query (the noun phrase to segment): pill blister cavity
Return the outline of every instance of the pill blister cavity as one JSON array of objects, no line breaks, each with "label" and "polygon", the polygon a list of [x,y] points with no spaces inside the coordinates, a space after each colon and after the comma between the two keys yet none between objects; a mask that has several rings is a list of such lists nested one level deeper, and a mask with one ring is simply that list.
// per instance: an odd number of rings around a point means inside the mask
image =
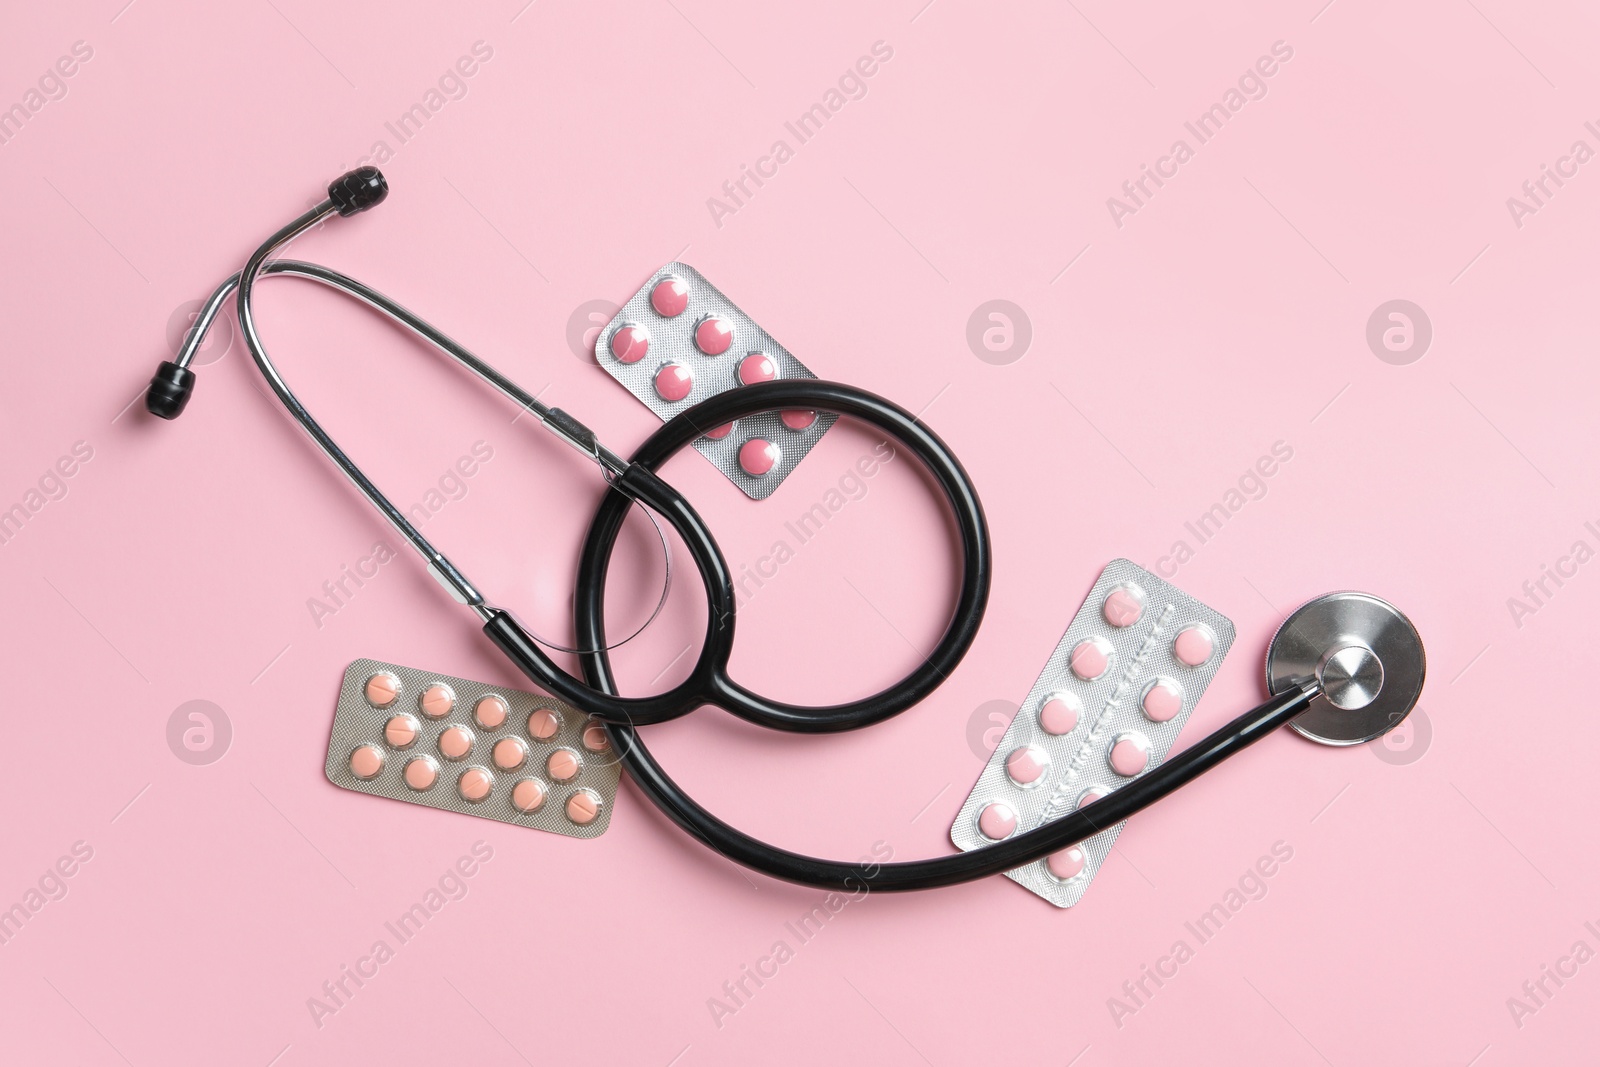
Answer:
[{"label": "pill blister cavity", "polygon": [[658,314],[670,318],[682,314],[688,305],[689,291],[687,284],[682,280],[672,276],[667,276],[658,281],[652,290],[650,298],[651,305]]},{"label": "pill blister cavity", "polygon": [[569,782],[576,778],[582,766],[581,760],[577,753],[569,749],[563,748],[551,753],[546,762],[546,772],[553,782]]},{"label": "pill blister cavity", "polygon": [[474,740],[471,732],[463,726],[454,725],[443,730],[439,736],[438,743],[439,753],[448,760],[455,761],[463,759],[472,751]]},{"label": "pill blister cavity", "polygon": [[1046,868],[1050,876],[1058,881],[1066,882],[1082,874],[1087,864],[1087,856],[1081,847],[1071,846],[1050,855],[1045,862]]},{"label": "pill blister cavity", "polygon": [[1081,641],[1073,650],[1070,657],[1070,668],[1073,674],[1084,681],[1092,681],[1104,675],[1110,666],[1112,651],[1110,644],[1103,638],[1096,636]]},{"label": "pill blister cavity", "polygon": [[396,675],[386,672],[380,672],[367,680],[364,691],[367,702],[376,708],[382,709],[390,707],[397,701],[402,689],[402,684]]},{"label": "pill blister cavity", "polygon": [[637,363],[647,355],[649,347],[649,334],[641,327],[627,323],[613,333],[610,342],[610,349],[613,356],[618,362],[625,364]]},{"label": "pill blister cavity", "polygon": [[511,792],[511,806],[520,813],[527,814],[540,810],[544,804],[548,794],[547,788],[539,779],[526,778],[517,782]]},{"label": "pill blister cavity", "polygon": [[1102,605],[1102,616],[1108,624],[1118,628],[1124,628],[1132,625],[1139,620],[1143,612],[1143,593],[1137,587],[1129,585],[1115,587],[1107,596]]},{"label": "pill blister cavity", "polygon": [[769,356],[760,352],[748,354],[739,364],[738,375],[741,384],[750,385],[771,381],[779,377],[776,362]]},{"label": "pill blister cavity", "polygon": [[415,791],[427,791],[434,786],[438,778],[438,763],[430,757],[422,756],[410,760],[405,767],[403,776],[408,787]]},{"label": "pill blister cavity", "polygon": [[1195,625],[1183,629],[1174,640],[1173,653],[1178,661],[1189,667],[1199,667],[1209,661],[1213,653],[1215,645],[1212,635],[1204,626]]},{"label": "pill blister cavity", "polygon": [[610,750],[610,741],[606,729],[600,723],[591,723],[584,728],[582,735],[582,745],[588,752],[598,754],[604,753]]},{"label": "pill blister cavity", "polygon": [[384,752],[377,745],[365,744],[354,749],[349,758],[349,767],[352,774],[358,779],[369,780],[376,778],[383,768],[385,760]]},{"label": "pill blister cavity", "polygon": [[754,477],[760,477],[770,472],[777,464],[781,456],[781,451],[777,445],[761,438],[752,438],[739,449],[739,462],[742,469],[748,474]]},{"label": "pill blister cavity", "polygon": [[445,717],[454,709],[455,695],[449,686],[440,683],[436,683],[425,688],[419,696],[418,705],[423,714],[432,719],[439,719]]},{"label": "pill blister cavity", "polygon": [[590,824],[597,818],[603,805],[602,798],[594,790],[583,789],[571,794],[565,805],[565,813],[569,821],[576,825],[583,826]]},{"label": "pill blister cavity", "polygon": [[1108,761],[1114,772],[1123,777],[1133,777],[1143,772],[1148,767],[1151,746],[1148,738],[1139,733],[1131,732],[1118,737],[1112,746],[1108,757]]},{"label": "pill blister cavity", "polygon": [[1038,784],[1043,778],[1050,764],[1050,756],[1041,748],[1034,745],[1026,745],[1016,749],[1006,758],[1006,772],[1011,781],[1019,786],[1030,787]]},{"label": "pill blister cavity", "polygon": [[1017,827],[1017,814],[1010,806],[1002,802],[993,802],[983,807],[978,820],[978,829],[983,836],[991,840],[1002,840],[1012,835]]},{"label": "pill blister cavity", "polygon": [[780,413],[780,421],[790,431],[799,432],[808,429],[816,422],[817,412],[810,410],[786,410]]},{"label": "pill blister cavity", "polygon": [[1146,718],[1153,722],[1164,723],[1174,718],[1183,707],[1183,691],[1179,683],[1170,678],[1158,677],[1149,685],[1144,694],[1141,706]]},{"label": "pill blister cavity", "polygon": [[686,398],[693,388],[693,373],[691,369],[683,365],[675,363],[668,363],[659,368],[654,379],[654,387],[657,395],[667,402],[677,402]]},{"label": "pill blister cavity", "polygon": [[1108,788],[1100,785],[1094,785],[1083,791],[1079,796],[1076,807],[1080,809],[1107,796],[1112,791]]},{"label": "pill blister cavity", "polygon": [[559,712],[552,708],[539,708],[530,714],[527,725],[527,733],[534,741],[547,742],[553,739],[560,731],[561,719]]},{"label": "pill blister cavity", "polygon": [[414,716],[403,713],[392,716],[385,724],[384,731],[385,741],[395,750],[403,750],[412,746],[416,741],[420,731],[420,724]]},{"label": "pill blister cavity", "polygon": [[733,326],[725,319],[715,315],[705,317],[695,326],[694,337],[696,346],[701,352],[711,356],[721,355],[729,349],[733,340]]},{"label": "pill blister cavity", "polygon": [[492,761],[497,768],[504,771],[515,770],[524,764],[528,755],[527,745],[520,739],[515,737],[505,737],[496,742],[491,750]]},{"label": "pill blister cavity", "polygon": [[1069,733],[1076,728],[1082,711],[1082,701],[1073,693],[1059,693],[1049,697],[1040,707],[1038,717],[1040,727],[1045,733],[1055,736],[1061,736]]},{"label": "pill blister cavity", "polygon": [[504,724],[509,714],[509,708],[504,698],[492,694],[479,699],[474,707],[473,716],[478,725],[487,730],[495,730]]},{"label": "pill blister cavity", "polygon": [[735,429],[736,421],[723,424],[706,432],[703,436],[710,440],[721,440],[727,437]]},{"label": "pill blister cavity", "polygon": [[462,799],[472,803],[479,803],[486,799],[492,790],[494,780],[491,772],[486,768],[478,766],[465,768],[458,779],[457,785],[458,793]]}]

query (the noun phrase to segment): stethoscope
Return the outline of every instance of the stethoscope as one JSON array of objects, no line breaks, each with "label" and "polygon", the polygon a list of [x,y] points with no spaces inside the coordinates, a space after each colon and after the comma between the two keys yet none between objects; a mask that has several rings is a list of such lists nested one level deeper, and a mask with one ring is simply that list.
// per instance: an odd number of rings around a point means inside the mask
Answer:
[{"label": "stethoscope", "polygon": [[[331,183],[325,199],[271,236],[204,304],[175,361],[163,362],[149,385],[146,409],[164,419],[175,419],[186,406],[196,378],[190,366],[222,304],[236,288],[239,329],[255,363],[293,418],[424,559],[428,570],[455,600],[477,613],[486,635],[528,678],[551,694],[604,722],[623,764],[644,794],[684,830],[729,859],[779,878],[832,889],[894,891],[935,888],[1007,871],[1076,844],[1132,816],[1286,724],[1307,738],[1330,745],[1354,745],[1377,738],[1399,724],[1416,705],[1425,676],[1425,655],[1417,630],[1401,612],[1378,597],[1352,592],[1331,593],[1308,602],[1283,621],[1265,657],[1269,699],[1094,804],[979,850],[908,862],[832,861],[786,851],[751,837],[713,815],[677,786],[650,752],[637,730],[712,704],[762,727],[805,733],[843,732],[881,722],[922,701],[950,675],[973,642],[986,607],[991,579],[991,546],[982,507],[969,477],[944,442],[915,416],[886,399],[848,385],[820,380],[780,380],[722,392],[694,406],[657,429],[627,461],[605,447],[585,425],[558,408],[548,407],[429,323],[370,286],[318,264],[270,258],[282,245],[334,215],[349,217],[384,201],[388,187],[378,169],[363,166]],[[759,412],[795,408],[830,412],[857,419],[887,434],[921,461],[951,508],[961,544],[962,578],[953,614],[935,647],[909,675],[879,693],[845,704],[813,708],[771,700],[740,685],[727,672],[735,631],[735,600],[731,573],[709,528],[684,497],[655,474],[661,464],[708,430]],[[298,401],[268,356],[257,330],[252,301],[257,280],[276,273],[307,278],[354,297],[417,334],[501,391],[562,440],[598,464],[609,484],[582,548],[574,601],[581,680],[559,667],[509,613],[492,605],[363,473]],[[682,538],[704,584],[709,609],[700,657],[684,682],[659,695],[631,698],[618,695],[605,638],[604,605],[608,566],[627,512],[638,503],[660,516]]]}]

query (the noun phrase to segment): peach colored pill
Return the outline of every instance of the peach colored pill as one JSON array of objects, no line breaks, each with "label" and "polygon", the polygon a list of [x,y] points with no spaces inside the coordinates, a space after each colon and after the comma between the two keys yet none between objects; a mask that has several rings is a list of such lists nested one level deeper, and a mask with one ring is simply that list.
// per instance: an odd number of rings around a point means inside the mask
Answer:
[{"label": "peach colored pill", "polygon": [[640,327],[632,325],[624,325],[611,336],[610,347],[612,354],[617,361],[626,364],[638,363],[649,351],[649,335]]},{"label": "peach colored pill", "polygon": [[1102,607],[1102,614],[1106,621],[1115,627],[1122,628],[1133,624],[1140,618],[1143,608],[1142,600],[1133,590],[1124,587],[1113,590],[1106,598]]},{"label": "peach colored pill", "polygon": [[377,708],[386,708],[394,704],[402,690],[402,684],[396,676],[386,671],[375,675],[368,680],[365,687],[365,695],[368,703]]},{"label": "peach colored pill", "polygon": [[530,737],[538,741],[549,741],[554,738],[559,731],[561,722],[559,714],[554,708],[540,708],[530,714],[527,726],[527,731]]},{"label": "peach colored pill", "polygon": [[715,356],[726,352],[733,342],[733,328],[726,320],[716,316],[707,316],[696,325],[694,336],[696,346],[707,355]]},{"label": "peach colored pill", "polygon": [[668,276],[659,281],[652,290],[650,301],[655,311],[665,317],[674,317],[680,314],[687,308],[689,291],[686,283],[676,277]]},{"label": "peach colored pill", "polygon": [[727,437],[731,433],[735,426],[734,422],[723,424],[707,432],[703,435],[708,439],[713,440],[721,440]]},{"label": "peach colored pill", "polygon": [[1021,786],[1033,785],[1039,781],[1050,764],[1049,756],[1039,747],[1028,745],[1014,750],[1006,760],[1006,771],[1011,780]]},{"label": "peach colored pill", "polygon": [[546,770],[552,780],[559,782],[567,782],[576,777],[581,767],[581,761],[576,753],[568,749],[558,749],[549,756],[546,765]]},{"label": "peach colored pill", "polygon": [[1109,758],[1110,765],[1116,773],[1125,777],[1132,777],[1142,772],[1148,764],[1149,754],[1149,742],[1142,735],[1130,734],[1122,737],[1112,747]]},{"label": "peach colored pill", "polygon": [[1082,703],[1072,694],[1062,694],[1050,697],[1039,710],[1039,724],[1046,733],[1058,736],[1070,733],[1077,725]]},{"label": "peach colored pill", "polygon": [[487,768],[473,766],[463,771],[458,780],[458,793],[464,799],[472,803],[480,802],[488,796],[493,786],[493,776]]},{"label": "peach colored pill", "polygon": [[358,779],[369,780],[377,776],[382,770],[385,757],[381,749],[377,745],[367,744],[358,747],[352,752],[349,761],[350,772]]},{"label": "peach colored pill", "polygon": [[525,814],[536,811],[543,806],[547,796],[547,790],[543,783],[536,779],[526,778],[517,782],[512,791],[511,798],[512,806],[518,811]]},{"label": "peach colored pill", "polygon": [[582,735],[582,743],[584,748],[591,753],[604,753],[610,749],[610,742],[607,732],[603,726],[597,723],[586,726]]},{"label": "peach colored pill", "polygon": [[1200,666],[1210,659],[1213,651],[1213,642],[1210,634],[1200,627],[1192,626],[1180,632],[1174,642],[1173,648],[1176,658],[1185,665],[1192,667]]},{"label": "peach colored pill", "polygon": [[473,716],[476,722],[485,729],[491,730],[499,728],[505,721],[510,710],[504,699],[496,695],[490,695],[482,698],[475,704]]},{"label": "peach colored pill", "polygon": [[669,363],[662,366],[657,372],[654,379],[654,389],[662,399],[671,402],[681,401],[690,394],[693,384],[693,374],[689,368],[675,363]]},{"label": "peach colored pill", "polygon": [[1092,786],[1081,794],[1077,803],[1076,808],[1081,809],[1096,801],[1102,799],[1110,793],[1109,789],[1098,785]]},{"label": "peach colored pill", "polygon": [[437,781],[438,773],[437,764],[429,757],[419,757],[407,762],[404,771],[404,776],[407,786],[416,791],[425,791],[432,788]]},{"label": "peach colored pill", "polygon": [[1079,846],[1073,846],[1052,854],[1046,860],[1046,867],[1052,877],[1061,881],[1067,881],[1081,874],[1086,864],[1086,856]]},{"label": "peach colored pill", "polygon": [[767,474],[777,463],[782,453],[775,444],[760,438],[753,438],[740,447],[739,462],[742,469],[749,475],[758,477]]},{"label": "peach colored pill", "polygon": [[442,684],[434,684],[427,687],[420,696],[419,705],[423,713],[430,718],[437,719],[449,714],[453,708],[455,700],[453,691],[447,686]]},{"label": "peach colored pill", "polygon": [[384,733],[385,739],[390,746],[396,749],[406,749],[416,742],[420,726],[416,718],[408,714],[399,714],[390,718],[385,725]]},{"label": "peach colored pill", "polygon": [[1015,812],[1010,806],[1000,802],[994,802],[987,805],[981,813],[978,822],[980,833],[991,840],[1002,840],[1008,837],[1015,831],[1017,824],[1017,817]]},{"label": "peach colored pill", "polygon": [[438,745],[440,753],[449,760],[461,760],[473,749],[473,739],[471,733],[463,726],[452,726],[445,729],[439,736]]},{"label": "peach colored pill", "polygon": [[1093,680],[1102,676],[1106,671],[1110,662],[1111,650],[1108,642],[1098,637],[1092,637],[1080,642],[1074,649],[1070,657],[1070,668],[1077,677],[1084,680]]},{"label": "peach colored pill", "polygon": [[791,431],[803,431],[815,423],[817,416],[816,411],[804,410],[786,410],[780,413],[780,418],[784,426]]},{"label": "peach colored pill", "polygon": [[492,749],[492,759],[495,766],[502,770],[513,770],[521,766],[527,758],[527,747],[519,738],[507,737],[496,742]]},{"label": "peach colored pill", "polygon": [[751,353],[740,362],[738,376],[742,384],[750,385],[773,380],[777,377],[777,367],[775,362],[764,353]]},{"label": "peach colored pill", "polygon": [[602,802],[598,794],[588,790],[580,790],[568,798],[565,808],[567,818],[576,825],[584,826],[593,822],[601,810]]},{"label": "peach colored pill", "polygon": [[1176,682],[1165,678],[1158,678],[1145,693],[1142,703],[1144,715],[1153,722],[1168,722],[1182,709],[1182,691]]}]

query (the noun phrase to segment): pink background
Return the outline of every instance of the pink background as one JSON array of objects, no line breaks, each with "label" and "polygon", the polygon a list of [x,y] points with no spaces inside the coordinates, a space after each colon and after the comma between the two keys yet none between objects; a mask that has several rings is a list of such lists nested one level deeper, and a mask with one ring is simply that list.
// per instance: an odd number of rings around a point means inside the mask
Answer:
[{"label": "pink background", "polygon": [[[1505,202],[1600,120],[1591,10],[1490,1],[1182,5],[811,4],[783,11],[729,3],[217,4],[110,1],[12,6],[0,44],[0,106],[19,102],[78,40],[94,53],[0,150],[3,433],[0,508],[19,503],[78,441],[93,454],[0,550],[9,753],[0,906],[20,901],[78,841],[93,854],[0,950],[0,1001],[8,1058],[32,1063],[797,1062],[967,1063],[1003,1052],[1018,1062],[1547,1063],[1589,1057],[1600,965],[1589,961],[1538,1007],[1522,990],[1600,925],[1589,760],[1600,734],[1586,677],[1600,565],[1588,563],[1517,624],[1506,602],[1600,523],[1593,292],[1600,163],[1589,162],[1518,226]],[[1102,565],[1121,554],[1153,567],[1277,440],[1295,454],[1175,578],[1238,624],[1239,641],[1185,733],[1190,742],[1259,698],[1264,645],[1286,611],[1329,588],[1368,589],[1410,613],[1429,646],[1424,732],[1341,751],[1281,734],[1131,823],[1081,907],[1060,913],[1003,879],[854,903],[802,946],[784,928],[824,895],[745,872],[692,843],[625,786],[606,836],[583,842],[340,792],[320,769],[341,670],[362,655],[508,684],[517,678],[407,553],[318,628],[306,601],[392,533],[283,417],[238,343],[200,371],[195,403],[171,426],[129,406],[168,347],[167,323],[381,140],[389,143],[390,202],[295,247],[404,301],[628,453],[657,421],[566,343],[569,318],[588,301],[622,302],[660,262],[688,259],[814,369],[925,410],[983,491],[997,558],[989,619],[959,671],[921,708],[865,733],[780,737],[709,710],[649,732],[667,768],[715,811],[786,846],[853,859],[883,841],[901,858],[950,853],[947,825],[981,768],[989,702],[1020,700]],[[495,454],[425,529],[492,597],[557,632],[598,482],[581,459],[394,330],[310,285],[270,281],[258,299],[264,331],[286,377],[377,482],[408,507],[478,440]],[[955,579],[945,525],[910,463],[888,467],[742,609],[735,676],[781,698],[832,701],[891,682],[934,640]],[[666,470],[714,526],[733,567],[755,563],[873,442],[839,428],[768,502],[754,505],[694,454]],[[494,850],[467,887],[319,1029],[306,1005],[479,840]],[[1119,229],[1106,205],[1280,41],[1293,59]],[[618,661],[628,693],[668,685],[701,609],[686,578],[661,621]],[[968,316],[992,298],[1015,302],[1031,320],[1032,346],[1005,366],[979,360],[966,342]],[[1393,366],[1367,346],[1367,318],[1393,298],[1424,308],[1434,339],[1420,361]],[[222,759],[190,766],[168,749],[168,716],[195,698],[220,706],[233,732]],[[1294,857],[1204,946],[1185,929],[1279,841]],[[894,54],[808,144],[784,130],[879,40]],[[493,54],[406,145],[385,130],[480,40]],[[795,157],[719,227],[705,202],[782,137]],[[782,938],[796,954],[719,1027],[707,1003]],[[1107,1004],[1182,938],[1195,956],[1130,1015]]]}]

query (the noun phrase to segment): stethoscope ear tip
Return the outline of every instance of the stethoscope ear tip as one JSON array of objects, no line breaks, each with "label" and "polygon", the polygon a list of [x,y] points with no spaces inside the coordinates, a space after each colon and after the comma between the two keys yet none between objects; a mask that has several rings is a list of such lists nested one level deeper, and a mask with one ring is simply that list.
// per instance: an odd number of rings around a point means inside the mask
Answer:
[{"label": "stethoscope ear tip", "polygon": [[195,380],[194,372],[171,361],[163,361],[151,380],[145,398],[146,409],[152,414],[167,420],[175,419],[182,413],[190,398]]},{"label": "stethoscope ear tip", "polygon": [[367,210],[380,204],[389,195],[386,180],[377,167],[363,166],[349,172],[334,180],[328,187],[328,198],[343,218]]}]

